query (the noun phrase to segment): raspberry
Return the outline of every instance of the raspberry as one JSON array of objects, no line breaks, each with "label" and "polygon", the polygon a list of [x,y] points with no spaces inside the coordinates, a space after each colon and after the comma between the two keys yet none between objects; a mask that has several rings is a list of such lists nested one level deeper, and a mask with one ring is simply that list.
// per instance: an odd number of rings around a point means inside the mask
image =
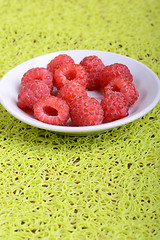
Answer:
[{"label": "raspberry", "polygon": [[18,106],[21,108],[26,108],[33,109],[34,104],[40,99],[41,99],[50,95],[50,90],[48,86],[42,81],[38,80],[33,80],[35,81],[30,81],[23,86],[20,90],[18,97]]},{"label": "raspberry", "polygon": [[121,92],[115,92],[109,89],[107,90],[106,90],[105,94],[102,99],[101,101],[101,105],[104,112],[104,122],[109,122],[123,118],[127,116],[128,115],[128,111],[129,109],[124,96]]},{"label": "raspberry", "polygon": [[92,98],[87,96],[83,96],[74,101],[71,107],[70,112],[71,119],[74,125],[79,126],[89,126],[101,124],[103,120],[103,111],[101,106],[98,101],[94,98]]},{"label": "raspberry", "polygon": [[118,63],[114,63],[114,64],[103,67],[105,68],[101,71],[100,76],[100,81],[101,87],[105,87],[106,85],[110,83],[110,81],[114,79],[115,78],[119,77],[123,77],[123,78],[127,79],[132,82],[133,81],[133,77],[132,74],[131,74],[129,69],[126,65]]},{"label": "raspberry", "polygon": [[35,118],[42,122],[49,124],[56,125],[63,125],[68,121],[69,117],[69,107],[67,103],[61,99],[54,96],[50,96],[48,97],[38,101],[34,106],[34,114]]},{"label": "raspberry", "polygon": [[46,84],[47,84],[51,91],[53,90],[53,77],[51,73],[45,68],[33,68],[29,70],[23,75],[23,76],[21,80],[21,87],[22,87],[27,83],[30,81],[37,80],[41,80]]},{"label": "raspberry", "polygon": [[78,98],[84,95],[87,96],[87,92],[85,91],[85,87],[84,87],[78,83],[73,81],[71,82],[70,82],[64,85],[59,91],[57,96],[61,98],[67,102],[70,107],[73,102],[74,101]]},{"label": "raspberry", "polygon": [[66,65],[65,65],[56,70],[54,76],[55,82],[55,86],[59,89],[63,86],[71,81],[77,82],[78,83],[85,87],[87,86],[88,77],[86,72],[84,68],[79,64],[68,64]]},{"label": "raspberry", "polygon": [[109,83],[111,84],[109,84],[105,87],[104,88],[104,95],[107,90],[107,88],[110,88],[111,90],[123,93],[124,97],[125,96],[128,106],[130,106],[134,104],[137,100],[139,96],[139,94],[133,82],[130,81],[123,78],[116,78]]},{"label": "raspberry", "polygon": [[69,55],[65,54],[61,54],[57,56],[48,63],[47,68],[51,73],[52,71],[53,76],[54,74],[56,69],[57,69],[63,65],[70,64],[74,64],[74,61]]},{"label": "raspberry", "polygon": [[98,56],[92,55],[94,56],[88,56],[83,59],[80,63],[85,69],[88,74],[88,80],[87,89],[90,90],[97,90],[99,87],[100,86],[99,81],[99,74],[105,66],[102,61],[102,60],[97,57]]}]

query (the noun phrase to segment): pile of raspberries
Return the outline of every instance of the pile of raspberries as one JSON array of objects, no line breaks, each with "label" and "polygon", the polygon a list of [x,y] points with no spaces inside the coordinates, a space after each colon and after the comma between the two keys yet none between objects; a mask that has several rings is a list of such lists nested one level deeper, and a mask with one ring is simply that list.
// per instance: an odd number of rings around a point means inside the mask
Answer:
[{"label": "pile of raspberries", "polygon": [[[100,58],[94,55],[84,57],[79,64],[75,64],[74,60],[68,54],[60,54],[49,62],[46,68],[39,67],[30,69],[26,72],[24,74],[21,80],[20,90],[18,96],[18,107],[22,109],[28,108],[32,110],[36,119],[42,122],[49,124],[63,126],[92,126],[117,120],[128,116],[129,112],[129,107],[137,101],[139,94],[133,82],[133,77],[130,71],[126,65],[120,63],[116,63],[105,66]],[[102,99],[99,101],[92,97],[88,96],[88,91],[98,91],[102,92]]]}]

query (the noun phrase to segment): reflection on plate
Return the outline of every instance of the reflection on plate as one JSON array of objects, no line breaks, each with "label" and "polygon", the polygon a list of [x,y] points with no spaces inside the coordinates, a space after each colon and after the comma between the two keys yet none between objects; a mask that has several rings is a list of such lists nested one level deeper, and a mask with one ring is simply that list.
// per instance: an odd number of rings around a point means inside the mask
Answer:
[{"label": "reflection on plate", "polygon": [[[73,135],[81,135],[94,134],[104,132],[109,129],[123,125],[133,121],[141,117],[147,113],[156,106],[160,98],[160,82],[157,76],[153,71],[143,64],[135,60],[125,56],[119,54],[102,51],[90,50],[71,50],[67,51],[63,51],[59,52],[51,53],[31,59],[17,66],[4,75],[4,77],[0,81],[0,102],[8,112],[18,119],[26,123],[36,127],[52,131],[59,133]],[[127,65],[133,75],[134,83],[139,93],[139,99],[135,104],[131,106],[129,112],[129,116],[112,122],[94,126],[83,127],[61,126],[50,125],[39,121],[35,119],[33,115],[18,108],[17,103],[17,99],[20,86],[21,78],[25,72],[31,68],[36,67],[46,67],[49,62],[56,56],[60,54],[67,54],[71,56],[75,61],[75,63],[79,63],[85,56],[94,55],[98,56],[102,60],[105,65],[109,65],[115,63],[121,63]],[[97,95],[97,91],[90,91],[87,95],[95,97],[100,100],[101,96]]]}]

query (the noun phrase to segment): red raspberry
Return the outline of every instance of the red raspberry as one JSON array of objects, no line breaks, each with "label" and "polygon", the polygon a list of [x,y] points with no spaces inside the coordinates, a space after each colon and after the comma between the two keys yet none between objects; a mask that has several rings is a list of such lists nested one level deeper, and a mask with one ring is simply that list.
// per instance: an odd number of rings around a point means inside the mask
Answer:
[{"label": "red raspberry", "polygon": [[116,78],[109,83],[111,84],[109,84],[105,87],[104,88],[104,95],[108,88],[109,88],[114,91],[121,92],[125,96],[128,106],[130,106],[134,104],[137,100],[139,96],[139,94],[133,82],[130,81],[123,78]]},{"label": "red raspberry", "polygon": [[101,124],[103,120],[103,111],[101,106],[98,101],[94,98],[93,98],[86,96],[82,96],[73,102],[73,103],[70,110],[71,119],[74,125],[79,126],[89,126]]},{"label": "red raspberry", "polygon": [[48,86],[42,81],[38,80],[33,80],[35,81],[30,81],[23,86],[20,90],[18,97],[18,106],[21,108],[26,108],[33,109],[34,104],[40,99],[41,99],[50,95],[50,90]]},{"label": "red raspberry", "polygon": [[129,108],[126,102],[126,100],[124,96],[121,92],[115,92],[111,90],[107,89],[109,90],[106,90],[105,94],[102,99],[101,101],[101,105],[104,112],[104,122],[109,122],[123,118],[127,116]]},{"label": "red raspberry", "polygon": [[79,64],[68,64],[66,65],[65,65],[56,70],[54,76],[55,82],[55,86],[59,89],[63,86],[71,81],[77,82],[78,83],[85,87],[87,86],[88,77],[86,72],[84,68]]},{"label": "red raspberry", "polygon": [[98,56],[92,55],[94,56],[88,56],[83,59],[80,63],[85,69],[87,71],[88,75],[88,80],[87,89],[90,90],[96,90],[98,89],[100,85],[99,80],[99,74],[105,66],[102,61],[102,60],[97,57]]},{"label": "red raspberry", "polygon": [[57,96],[60,98],[61,98],[67,102],[70,107],[74,101],[78,98],[84,95],[87,96],[87,91],[86,93],[85,87],[84,87],[78,83],[73,81],[72,81],[68,83],[63,86],[59,91]]},{"label": "red raspberry", "polygon": [[127,79],[132,82],[133,81],[133,77],[132,74],[131,74],[129,69],[126,65],[118,63],[114,63],[114,64],[106,66],[105,67],[101,72],[100,75],[100,83],[102,87],[104,87],[108,84],[109,84],[112,79],[113,81],[113,79],[118,77],[122,77],[126,79]]},{"label": "red raspberry", "polygon": [[52,60],[48,63],[47,68],[51,73],[52,71],[52,74],[54,74],[56,69],[57,69],[63,65],[70,64],[74,64],[74,61],[69,55],[65,54],[61,54],[57,56]]},{"label": "red raspberry", "polygon": [[35,118],[42,122],[49,124],[56,125],[63,125],[68,121],[69,117],[69,107],[67,103],[61,99],[54,96],[50,96],[46,98],[44,98],[36,103],[34,106],[34,114]]},{"label": "red raspberry", "polygon": [[53,77],[51,73],[45,68],[40,68],[36,67],[38,68],[33,68],[27,71],[23,76],[21,80],[21,87],[22,87],[27,83],[30,81],[37,80],[41,80],[49,87],[52,92],[53,88]]}]

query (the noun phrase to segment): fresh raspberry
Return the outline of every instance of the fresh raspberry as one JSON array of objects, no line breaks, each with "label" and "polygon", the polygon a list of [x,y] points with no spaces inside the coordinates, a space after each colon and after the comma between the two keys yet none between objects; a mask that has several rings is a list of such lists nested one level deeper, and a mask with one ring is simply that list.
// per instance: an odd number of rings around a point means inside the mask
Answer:
[{"label": "fresh raspberry", "polygon": [[23,109],[24,108],[34,109],[33,108],[34,104],[40,99],[41,99],[50,95],[50,90],[49,88],[43,81],[39,80],[33,80],[35,81],[30,81],[23,86],[20,90],[18,97],[18,106]]},{"label": "fresh raspberry", "polygon": [[78,83],[85,87],[87,86],[88,78],[87,74],[85,70],[82,66],[83,65],[77,64],[68,64],[66,65],[65,65],[56,70],[54,76],[55,82],[55,86],[59,89],[63,86],[71,81],[77,82]]},{"label": "fresh raspberry", "polygon": [[104,112],[104,122],[109,122],[123,118],[127,116],[129,108],[126,102],[126,100],[124,96],[121,92],[116,92],[109,89],[107,90],[106,90],[105,94],[102,99],[101,101],[101,105]]},{"label": "fresh raspberry", "polygon": [[114,78],[121,77],[127,79],[132,82],[133,81],[133,77],[129,69],[126,65],[118,63],[113,63],[115,64],[109,65],[104,67],[100,74],[100,81],[101,87],[105,87],[106,85],[110,83],[110,81],[114,79]]},{"label": "fresh raspberry", "polygon": [[57,95],[60,99],[61,98],[67,102],[70,107],[74,101],[78,98],[84,95],[87,96],[87,91],[86,93],[85,87],[84,87],[80,84],[76,82],[72,81],[68,83],[63,86],[59,91]]},{"label": "fresh raspberry", "polygon": [[99,74],[105,66],[102,61],[102,60],[97,57],[98,56],[92,55],[94,56],[88,56],[83,59],[80,63],[85,69],[87,71],[88,75],[88,80],[87,89],[90,90],[96,90],[98,89],[100,85],[99,80]]},{"label": "fresh raspberry", "polygon": [[89,126],[101,124],[103,120],[103,111],[101,106],[99,102],[94,98],[93,98],[86,96],[82,96],[73,102],[73,103],[70,110],[71,119],[74,125],[79,126]]},{"label": "fresh raspberry", "polygon": [[104,95],[108,88],[109,88],[114,91],[121,92],[125,96],[128,106],[130,106],[134,104],[137,100],[139,96],[139,94],[133,82],[130,81],[123,78],[116,78],[110,82],[105,88],[104,86]]},{"label": "fresh raspberry", "polygon": [[53,76],[54,74],[56,69],[57,69],[63,65],[69,64],[73,64],[75,63],[74,61],[69,55],[65,54],[61,54],[57,56],[48,63],[47,68],[51,73],[52,71]]},{"label": "fresh raspberry", "polygon": [[46,84],[47,84],[51,91],[53,90],[53,77],[51,73],[45,68],[41,68],[37,67],[38,68],[33,68],[28,70],[23,76],[21,80],[21,87],[22,87],[27,83],[30,81],[37,80],[41,80]]},{"label": "fresh raspberry", "polygon": [[42,122],[49,124],[56,125],[63,125],[68,121],[69,117],[69,107],[67,103],[63,100],[57,97],[54,96],[50,96],[48,97],[38,101],[34,106],[34,114],[35,118]]}]

